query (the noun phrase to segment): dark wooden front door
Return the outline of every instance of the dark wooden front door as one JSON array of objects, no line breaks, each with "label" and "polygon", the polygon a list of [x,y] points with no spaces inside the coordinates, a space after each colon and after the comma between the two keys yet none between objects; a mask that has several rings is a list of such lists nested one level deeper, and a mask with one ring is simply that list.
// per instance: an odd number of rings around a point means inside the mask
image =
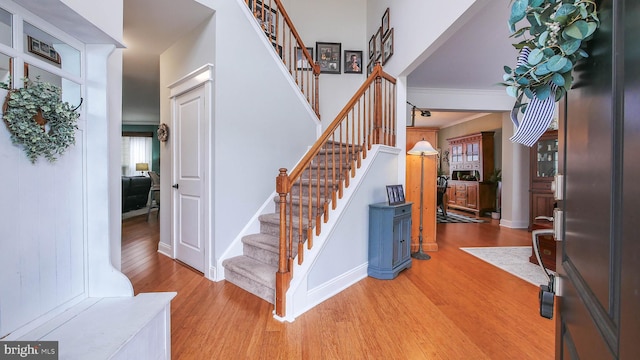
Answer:
[{"label": "dark wooden front door", "polygon": [[577,65],[574,75],[574,88],[569,92],[561,113],[560,130],[561,155],[560,170],[565,176],[565,200],[560,202],[560,208],[564,210],[564,235],[561,274],[561,281],[558,287],[560,310],[557,337],[557,359],[640,359],[640,237],[638,233],[640,193],[640,37],[640,0],[600,1],[599,14],[602,24],[588,48],[591,58]]}]

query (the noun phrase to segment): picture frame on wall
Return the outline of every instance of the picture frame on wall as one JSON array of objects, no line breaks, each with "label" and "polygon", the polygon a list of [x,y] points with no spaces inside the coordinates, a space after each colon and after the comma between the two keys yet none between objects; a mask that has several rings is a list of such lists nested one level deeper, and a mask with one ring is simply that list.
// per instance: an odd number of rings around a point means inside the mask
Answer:
[{"label": "picture frame on wall", "polygon": [[384,65],[393,54],[394,42],[394,37],[393,39],[394,32],[394,31],[393,27],[385,37],[383,41],[382,49],[382,64]]},{"label": "picture frame on wall", "polygon": [[369,41],[369,46],[368,48],[369,54],[368,58],[370,59],[373,59],[375,54],[375,35],[376,34],[372,35]]},{"label": "picture frame on wall", "polygon": [[[310,65],[307,59],[306,59],[302,50],[303,49],[299,47],[295,47],[296,61],[296,66],[297,70],[311,70],[312,68],[311,63]],[[311,55],[311,59],[313,59],[314,53],[314,49],[311,47],[306,47],[306,49],[309,53]]]},{"label": "picture frame on wall", "polygon": [[375,35],[375,41],[374,39],[375,45],[375,49],[374,60],[377,60],[381,58],[382,54],[382,27],[379,27],[379,28]]},{"label": "picture frame on wall", "polygon": [[44,58],[54,63],[59,64],[61,63],[61,59],[59,54],[52,45],[46,43],[34,38],[30,36],[27,36],[28,48],[29,52]]},{"label": "picture frame on wall", "polygon": [[387,8],[382,17],[382,35],[385,36],[388,32],[390,27],[389,26],[389,8]]},{"label": "picture frame on wall", "polygon": [[370,60],[367,66],[367,76],[371,75],[371,74],[373,71],[375,63],[374,59]]},{"label": "picture frame on wall", "polygon": [[402,185],[387,185],[386,188],[388,200],[388,204],[391,205],[404,204],[405,202],[405,198]]},{"label": "picture frame on wall", "polygon": [[363,51],[349,50],[344,50],[344,73],[351,73],[362,74],[362,61]]},{"label": "picture frame on wall", "polygon": [[316,42],[316,61],[320,64],[320,73],[341,74],[341,43]]}]

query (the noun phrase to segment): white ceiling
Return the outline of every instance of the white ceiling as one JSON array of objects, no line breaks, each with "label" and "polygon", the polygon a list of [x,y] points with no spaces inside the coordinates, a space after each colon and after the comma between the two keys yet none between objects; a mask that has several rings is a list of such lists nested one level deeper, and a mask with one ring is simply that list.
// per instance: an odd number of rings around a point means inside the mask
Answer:
[{"label": "white ceiling", "polygon": [[[407,83],[410,88],[482,90],[502,90],[502,86],[498,84],[502,79],[504,65],[514,66],[517,52],[511,44],[516,41],[509,38],[510,34],[507,23],[510,13],[510,3],[506,1],[486,0],[487,5],[483,8],[454,34],[417,68],[407,76]],[[453,112],[442,112],[430,108],[432,116],[428,118],[422,118],[416,115],[416,126],[425,126],[441,128],[482,116],[487,113]],[[464,103],[459,108],[464,110]],[[420,104],[414,103],[420,108]]]},{"label": "white ceiling", "polygon": [[[123,56],[123,122],[159,122],[159,55],[178,39],[190,31],[213,13],[210,9],[192,0],[124,0],[124,40],[127,47]],[[509,1],[487,0],[485,6],[442,45],[421,65],[408,75],[407,80],[409,88],[494,90],[502,88],[497,85],[502,79],[503,65],[512,65],[517,55],[511,44],[507,24],[510,10]],[[444,127],[485,115],[481,113],[465,112],[461,104],[461,112],[431,110],[432,117],[416,116],[415,126]]]}]

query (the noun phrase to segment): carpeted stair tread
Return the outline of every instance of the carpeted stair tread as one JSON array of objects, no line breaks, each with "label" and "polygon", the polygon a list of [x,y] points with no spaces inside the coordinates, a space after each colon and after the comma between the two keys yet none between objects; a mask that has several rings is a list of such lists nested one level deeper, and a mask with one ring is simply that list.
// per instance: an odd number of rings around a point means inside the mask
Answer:
[{"label": "carpeted stair tread", "polygon": [[267,234],[258,233],[256,234],[251,234],[243,237],[241,242],[266,250],[271,251],[277,254],[279,251],[279,238],[275,236]]},{"label": "carpeted stair tread", "polygon": [[[312,206],[316,206],[318,202],[317,196],[302,196],[302,204],[308,207],[308,200],[311,199]],[[295,205],[300,204],[301,200],[300,196],[295,195],[293,196],[288,196],[287,199],[291,199],[291,203]],[[320,195],[320,206],[324,205],[326,199],[328,204],[332,203],[330,202],[331,196],[326,196]],[[275,195],[273,199],[277,206],[280,202],[280,195]]]},{"label": "carpeted stair tread", "polygon": [[[280,222],[280,217],[278,213],[271,213],[269,214],[264,214],[259,216],[259,220],[261,223],[265,223],[274,224],[279,226]],[[291,217],[291,222],[294,228],[298,228],[299,222],[299,217],[295,216]],[[303,224],[303,230],[304,230],[308,229],[308,225],[306,219],[303,219],[302,226]]]},{"label": "carpeted stair tread", "polygon": [[225,260],[222,265],[227,269],[237,273],[238,274],[253,280],[261,285],[275,290],[275,275],[277,271],[277,267],[256,260],[245,256],[238,256]]}]

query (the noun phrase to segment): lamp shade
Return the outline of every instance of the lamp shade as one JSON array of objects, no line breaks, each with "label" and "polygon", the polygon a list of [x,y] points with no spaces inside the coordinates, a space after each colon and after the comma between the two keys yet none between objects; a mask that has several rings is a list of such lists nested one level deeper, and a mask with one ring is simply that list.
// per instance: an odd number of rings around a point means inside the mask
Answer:
[{"label": "lamp shade", "polygon": [[435,155],[439,152],[435,149],[433,147],[429,142],[423,139],[415,144],[413,148],[407,152],[407,154],[412,155]]},{"label": "lamp shade", "polygon": [[136,163],[136,171],[148,171],[149,169],[148,163]]}]

